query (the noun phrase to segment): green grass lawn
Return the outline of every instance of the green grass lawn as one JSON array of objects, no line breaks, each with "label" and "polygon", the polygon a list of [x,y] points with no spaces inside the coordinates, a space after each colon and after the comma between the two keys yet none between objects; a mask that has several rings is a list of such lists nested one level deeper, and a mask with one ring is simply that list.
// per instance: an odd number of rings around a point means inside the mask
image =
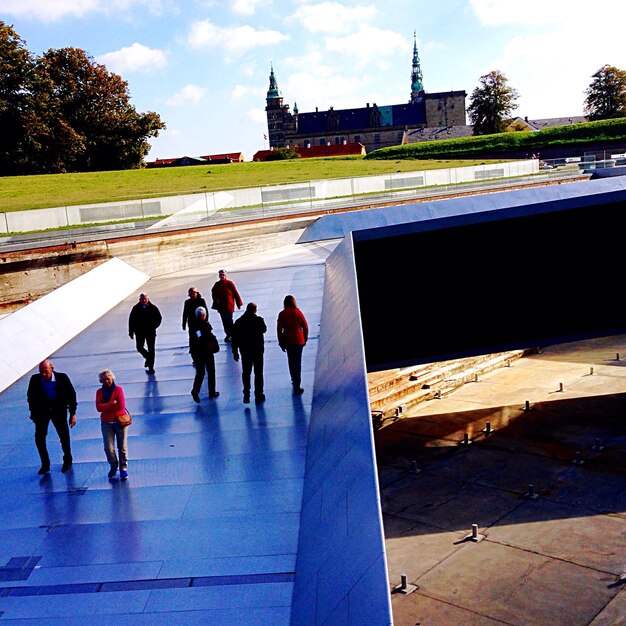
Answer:
[{"label": "green grass lawn", "polygon": [[7,212],[43,208],[197,193],[335,178],[347,178],[401,172],[459,167],[497,161],[473,160],[366,160],[362,157],[333,157],[335,158],[301,159],[285,161],[240,163],[85,173],[5,177],[0,177],[0,212]]}]

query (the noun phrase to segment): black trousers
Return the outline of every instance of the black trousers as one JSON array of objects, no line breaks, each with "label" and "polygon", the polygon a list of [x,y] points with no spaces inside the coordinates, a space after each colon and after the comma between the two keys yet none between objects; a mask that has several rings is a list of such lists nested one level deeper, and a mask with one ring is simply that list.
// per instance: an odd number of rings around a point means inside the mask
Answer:
[{"label": "black trousers", "polygon": [[63,453],[63,462],[72,462],[72,458],[70,442],[70,433],[67,415],[51,415],[50,414],[35,417],[35,442],[41,461],[42,468],[50,468],[50,458],[47,449],[46,440],[50,422],[52,422],[58,435]]},{"label": "black trousers", "polygon": [[193,352],[192,356],[195,367],[195,375],[193,385],[193,392],[200,393],[206,370],[208,385],[209,396],[215,394],[216,390],[215,362],[213,353],[204,352],[200,354]]},{"label": "black trousers", "polygon": [[145,358],[145,366],[150,369],[154,368],[155,358],[155,348],[156,334],[142,335],[135,332],[136,347],[137,351]]},{"label": "black trousers", "polygon": [[286,349],[288,360],[289,373],[290,373],[292,384],[295,389],[299,389],[301,385],[301,364],[303,348],[303,345],[288,345]]},{"label": "black trousers", "polygon": [[243,391],[244,395],[250,395],[251,387],[251,374],[254,369],[254,393],[256,397],[262,396],[264,388],[264,377],[263,373],[264,359],[264,352],[241,352],[242,373]]}]

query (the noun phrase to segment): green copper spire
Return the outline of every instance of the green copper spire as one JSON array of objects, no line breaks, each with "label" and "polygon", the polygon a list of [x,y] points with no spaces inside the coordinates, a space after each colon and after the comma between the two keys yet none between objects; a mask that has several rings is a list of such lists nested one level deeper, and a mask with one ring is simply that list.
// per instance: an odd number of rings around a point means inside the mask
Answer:
[{"label": "green copper spire", "polygon": [[411,98],[413,99],[424,91],[422,79],[422,74],[416,40],[416,35],[414,31],[414,41],[413,54],[411,78]]},{"label": "green copper spire", "polygon": [[280,91],[279,91],[273,69],[273,65],[271,65],[271,70],[269,80],[270,80],[269,89],[267,93],[267,99],[272,99],[281,97]]}]

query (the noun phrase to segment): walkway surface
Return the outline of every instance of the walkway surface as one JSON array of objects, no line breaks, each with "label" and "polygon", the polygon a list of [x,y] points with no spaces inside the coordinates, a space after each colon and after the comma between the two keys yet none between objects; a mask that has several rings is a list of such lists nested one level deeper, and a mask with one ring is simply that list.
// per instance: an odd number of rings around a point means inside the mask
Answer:
[{"label": "walkway surface", "polygon": [[[29,373],[0,395],[0,416],[5,434],[0,445],[0,508],[3,514],[0,535],[0,622],[4,624],[149,624],[274,625],[289,624],[299,526],[306,443],[323,290],[325,247],[294,245],[249,258],[232,259],[225,265],[246,303],[253,300],[267,323],[265,370],[265,403],[243,405],[240,366],[223,340],[216,361],[218,399],[208,401],[206,382],[198,405],[189,396],[194,373],[187,347],[187,332],[181,329],[182,305],[192,284],[207,298],[220,266],[211,266],[150,280],[143,288],[165,317],[157,338],[156,375],[149,376],[127,333],[127,316],[139,293],[132,295],[51,356],[56,370],[68,373],[78,393],[77,425],[72,432],[73,468],[61,474],[61,450],[53,427],[47,436],[52,465],[50,475],[38,476],[39,461],[25,399]],[[134,420],[129,432],[129,480],[109,480],[95,402],[99,371],[109,367],[124,390]],[[292,396],[286,356],[277,345],[275,321],[287,293],[295,295],[310,324],[310,338],[303,355],[303,396]],[[211,311],[210,319],[221,341],[223,336],[220,318]]]},{"label": "walkway surface", "polygon": [[395,626],[508,625],[558,626],[623,626],[626,622],[626,364],[626,336],[622,335],[554,346],[484,376],[444,398],[425,403],[410,416],[376,433],[376,440],[389,576],[392,589],[402,585],[402,575],[406,576],[406,589],[391,594]]}]

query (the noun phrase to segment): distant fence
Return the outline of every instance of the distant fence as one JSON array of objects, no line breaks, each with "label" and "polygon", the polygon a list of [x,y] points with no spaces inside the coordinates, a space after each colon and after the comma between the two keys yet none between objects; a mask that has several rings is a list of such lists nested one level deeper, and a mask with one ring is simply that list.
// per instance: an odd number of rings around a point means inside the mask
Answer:
[{"label": "distant fence", "polygon": [[298,183],[137,200],[0,213],[0,233],[25,233],[48,230],[58,230],[102,224],[150,220],[146,228],[154,230],[214,223],[223,223],[300,213],[315,212],[342,207],[357,206],[369,200],[373,202],[418,197],[432,193],[432,187],[449,187],[483,185],[489,180],[533,175],[539,173],[539,162],[536,158],[493,165],[483,165],[340,179],[321,180]]}]

